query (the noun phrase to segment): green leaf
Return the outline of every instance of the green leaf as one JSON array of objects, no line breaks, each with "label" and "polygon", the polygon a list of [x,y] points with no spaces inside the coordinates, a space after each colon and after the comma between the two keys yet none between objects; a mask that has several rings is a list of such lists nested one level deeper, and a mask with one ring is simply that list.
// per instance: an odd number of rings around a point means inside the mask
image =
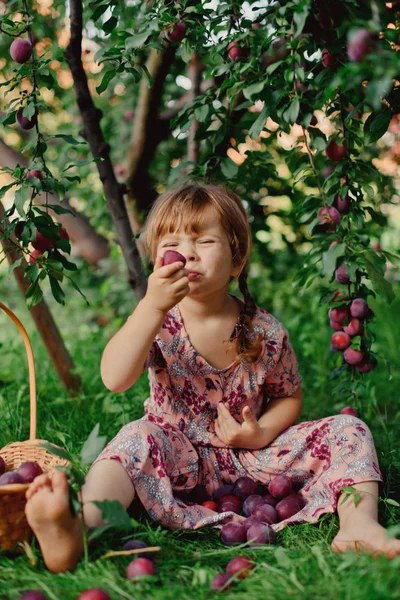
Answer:
[{"label": "green leaf", "polygon": [[116,529],[120,531],[126,531],[128,532],[132,530],[132,522],[126,510],[119,501],[103,500],[105,501],[94,501],[93,504],[98,507],[102,515],[102,519],[106,525],[102,527],[91,529],[89,536],[89,540],[95,539],[101,536],[106,531],[112,529]]},{"label": "green leaf", "polygon": [[394,499],[390,499],[390,498],[385,500],[385,503],[393,506],[400,507],[400,504],[396,501]]},{"label": "green leaf", "polygon": [[205,104],[202,105],[197,107],[194,111],[194,115],[197,120],[202,123],[206,121],[209,111],[209,106]]},{"label": "green leaf", "polygon": [[65,294],[58,282],[55,276],[49,274],[49,280],[51,289],[53,296],[58,303],[62,305],[65,305]]},{"label": "green leaf", "polygon": [[98,436],[100,427],[99,423],[97,423],[88,437],[83,446],[80,454],[81,460],[81,465],[84,466],[93,463],[104,447],[106,442],[106,436]]},{"label": "green leaf", "polygon": [[133,49],[142,47],[144,45],[148,38],[151,33],[151,31],[147,30],[147,31],[128,37],[125,41],[125,48],[128,49]]},{"label": "green leaf", "polygon": [[288,123],[293,125],[296,121],[299,115],[300,109],[300,103],[298,98],[296,97],[286,110],[284,111],[283,116],[284,120]]},{"label": "green leaf", "polygon": [[27,305],[29,309],[36,305],[41,301],[43,297],[43,293],[39,285],[39,280],[40,274],[31,284],[28,288],[25,294],[25,298]]},{"label": "green leaf", "polygon": [[86,144],[86,141],[80,141],[76,140],[73,136],[66,134],[55,134],[51,136],[48,137],[59,138],[60,138],[72,145],[79,145]]},{"label": "green leaf", "polygon": [[382,274],[381,270],[377,265],[376,261],[372,262],[369,259],[373,257],[373,253],[367,250],[363,255],[364,263],[369,277],[371,281],[375,292],[383,298],[387,304],[391,304],[395,297],[392,287],[391,283],[384,278]]},{"label": "green leaf", "polygon": [[95,87],[98,94],[100,94],[106,90],[108,86],[111,81],[115,76],[117,72],[116,68],[111,70],[107,71],[104,75],[102,80],[99,86]]},{"label": "green leaf", "polygon": [[26,214],[24,208],[25,203],[28,201],[31,191],[29,187],[25,186],[21,186],[20,188],[15,191],[14,203],[18,212],[20,216],[25,218]]},{"label": "green leaf", "polygon": [[221,169],[223,176],[229,180],[236,178],[238,173],[239,168],[231,159],[227,158],[222,161],[221,162]]},{"label": "green leaf", "polygon": [[339,258],[344,256],[345,250],[345,243],[339,243],[327,251],[322,254],[323,273],[330,279],[333,275],[336,268],[337,261]]},{"label": "green leaf", "polygon": [[257,118],[250,128],[249,131],[249,135],[251,139],[255,139],[259,136],[265,125],[265,123],[268,117],[268,108],[265,104],[262,110]]},{"label": "green leaf", "polygon": [[379,112],[370,114],[366,121],[364,125],[364,133],[368,138],[369,142],[375,142],[385,134],[389,126],[392,114],[389,109],[385,109]]},{"label": "green leaf", "polygon": [[253,84],[247,87],[243,90],[243,94],[245,98],[249,100],[253,95],[258,94],[264,89],[265,83],[261,81]]},{"label": "green leaf", "polygon": [[40,447],[42,447],[52,454],[59,457],[69,461],[70,463],[73,460],[71,455],[68,451],[64,449],[54,445],[47,441],[40,444]]}]

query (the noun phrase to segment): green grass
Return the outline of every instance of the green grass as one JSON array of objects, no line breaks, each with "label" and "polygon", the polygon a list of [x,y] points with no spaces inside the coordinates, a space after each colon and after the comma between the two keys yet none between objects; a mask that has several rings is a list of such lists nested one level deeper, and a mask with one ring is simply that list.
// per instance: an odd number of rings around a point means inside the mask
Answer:
[{"label": "green grass", "polygon": [[[144,514],[137,518],[134,536],[152,545],[160,545],[162,549],[156,558],[157,580],[132,583],[123,576],[130,557],[102,558],[106,551],[120,549],[124,538],[119,533],[108,534],[91,547],[89,564],[80,563],[74,572],[55,576],[45,569],[38,547],[32,540],[31,550],[36,562],[34,567],[25,553],[17,555],[0,554],[0,599],[16,600],[23,591],[30,589],[40,590],[50,599],[74,600],[83,589],[103,586],[114,600],[127,598],[182,599],[207,599],[220,595],[209,588],[210,580],[236,555],[245,554],[254,559],[256,567],[250,576],[222,594],[227,599],[244,596],[250,600],[269,598],[367,600],[400,598],[399,577],[400,558],[391,561],[352,554],[334,555],[329,546],[338,526],[337,516],[327,514],[315,525],[304,524],[288,527],[279,534],[277,546],[263,549],[228,548],[219,543],[218,531],[208,528],[195,532],[169,531],[153,525]],[[141,416],[148,389],[146,374],[128,393],[112,394],[104,388],[99,376],[99,361],[106,341],[117,329],[132,309],[132,294],[123,281],[124,274],[110,277],[100,271],[82,271],[79,283],[92,303],[88,308],[74,292],[69,292],[67,308],[50,305],[83,381],[83,390],[79,397],[70,398],[60,383],[12,279],[3,279],[1,299],[17,313],[27,328],[35,351],[38,391],[38,437],[60,444],[74,454],[79,454],[85,440],[97,422],[101,425],[100,433],[110,439],[123,424]],[[334,392],[338,382],[329,378],[334,360],[329,353],[330,333],[326,318],[326,307],[319,307],[311,291],[305,296],[294,293],[289,284],[277,286],[265,296],[263,278],[252,280],[253,289],[263,305],[281,319],[289,330],[292,342],[298,355],[305,398],[301,420],[314,419],[337,412],[352,399]],[[376,302],[376,350],[392,363],[390,376],[382,359],[376,370],[368,377],[358,402],[359,413],[372,430],[385,480],[381,490],[380,519],[386,525],[400,524],[399,509],[384,502],[389,498],[399,500],[400,452],[398,448],[400,417],[398,394],[400,383],[398,350],[400,343],[399,300],[389,307]],[[29,434],[29,393],[27,371],[22,342],[16,329],[6,315],[0,314],[0,447],[11,441],[27,439]],[[111,320],[107,326],[98,325],[98,317],[105,315]]]}]

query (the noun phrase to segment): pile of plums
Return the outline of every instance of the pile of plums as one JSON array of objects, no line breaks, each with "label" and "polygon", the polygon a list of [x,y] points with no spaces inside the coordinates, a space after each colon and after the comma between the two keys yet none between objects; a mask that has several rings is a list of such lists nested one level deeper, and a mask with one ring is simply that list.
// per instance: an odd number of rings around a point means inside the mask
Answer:
[{"label": "pile of plums", "polygon": [[0,486],[3,486],[11,484],[24,484],[32,482],[37,476],[43,473],[42,469],[39,464],[33,461],[22,462],[15,471],[6,471],[6,467],[4,459],[0,456]]},{"label": "pile of plums", "polygon": [[248,542],[252,545],[267,544],[273,544],[276,540],[276,535],[271,525],[289,518],[301,510],[304,506],[304,501],[300,494],[293,491],[292,481],[285,475],[277,475],[270,482],[267,489],[248,477],[240,477],[233,485],[229,484],[222,486],[215,491],[213,500],[204,501],[203,505],[213,509],[220,513],[230,511],[246,517],[243,523],[230,522],[223,525],[221,531],[221,541],[226,545],[235,545]]}]

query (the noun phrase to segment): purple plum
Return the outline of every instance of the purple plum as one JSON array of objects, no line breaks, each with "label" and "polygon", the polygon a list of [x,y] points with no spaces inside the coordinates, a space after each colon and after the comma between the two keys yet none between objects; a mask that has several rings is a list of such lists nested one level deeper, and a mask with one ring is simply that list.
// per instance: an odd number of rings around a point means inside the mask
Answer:
[{"label": "purple plum", "polygon": [[238,579],[243,579],[247,577],[254,568],[254,564],[252,560],[246,556],[236,556],[229,561],[226,568],[226,572],[230,577],[237,575]]},{"label": "purple plum", "polygon": [[146,558],[137,558],[128,564],[126,571],[126,577],[131,580],[136,580],[143,576],[155,576],[156,574],[154,563],[150,560]]},{"label": "purple plum", "polygon": [[274,544],[276,541],[276,535],[273,529],[267,524],[261,523],[257,523],[249,528],[247,531],[247,541],[252,545]]},{"label": "purple plum", "polygon": [[230,582],[230,576],[226,573],[217,573],[211,582],[210,587],[213,589],[219,589],[223,587],[227,588],[231,586],[233,582]]},{"label": "purple plum", "polygon": [[274,498],[281,499],[289,495],[292,491],[292,483],[290,479],[285,475],[276,475],[271,481],[269,485],[269,492]]},{"label": "purple plum", "polygon": [[233,484],[225,484],[217,488],[213,494],[213,499],[217,501],[221,499],[223,496],[232,495],[233,493]]},{"label": "purple plum", "polygon": [[24,483],[21,477],[17,472],[13,471],[7,471],[0,476],[0,486],[2,486],[12,484],[19,484]]},{"label": "purple plum", "polygon": [[43,473],[43,471],[39,464],[35,462],[31,461],[27,461],[20,464],[17,469],[17,473],[19,474],[22,479],[24,483],[29,483],[33,481],[37,476]]},{"label": "purple plum", "polygon": [[255,481],[248,477],[244,476],[238,478],[234,485],[233,494],[242,500],[245,500],[248,496],[256,494],[258,485]]},{"label": "purple plum", "polygon": [[[133,539],[126,541],[123,546],[123,550],[134,550],[148,547],[148,544],[140,540]],[[139,553],[135,556],[140,557],[147,558],[151,560],[153,557],[152,558],[152,553],[148,552],[142,552],[144,553]]]},{"label": "purple plum", "polygon": [[257,505],[264,504],[264,500],[262,496],[260,495],[255,494],[250,496],[249,496],[244,500],[242,510],[243,508],[243,514],[248,517],[251,515],[254,509]]},{"label": "purple plum", "polygon": [[220,534],[220,538],[223,544],[230,546],[237,545],[241,544],[246,542],[246,529],[243,524],[234,522],[228,522],[222,526]]},{"label": "purple plum", "polygon": [[76,600],[111,600],[111,598],[106,590],[105,590],[101,588],[91,588],[86,590],[85,590],[80,594]]},{"label": "purple plum", "polygon": [[284,498],[277,504],[276,509],[277,514],[280,521],[287,519],[291,517],[298,512],[303,508],[304,504],[303,498],[299,494],[293,493]]},{"label": "purple plum", "polygon": [[268,504],[263,504],[255,507],[251,515],[260,521],[265,523],[270,524],[278,522],[278,517],[276,509],[272,506]]}]

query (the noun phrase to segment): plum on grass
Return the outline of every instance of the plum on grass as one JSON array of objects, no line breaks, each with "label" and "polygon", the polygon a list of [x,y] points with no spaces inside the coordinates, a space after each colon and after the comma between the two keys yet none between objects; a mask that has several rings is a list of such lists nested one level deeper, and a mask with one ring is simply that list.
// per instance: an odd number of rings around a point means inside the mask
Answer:
[{"label": "plum on grass", "polygon": [[244,528],[245,526],[246,531],[253,525],[261,522],[260,519],[257,518],[253,515],[249,516],[251,517],[247,517],[243,523]]},{"label": "plum on grass", "polygon": [[22,479],[24,483],[29,483],[33,481],[37,476],[43,473],[43,471],[39,464],[35,462],[31,461],[27,461],[20,464],[17,469],[17,473],[19,474]]},{"label": "plum on grass", "polygon": [[257,489],[258,485],[255,481],[248,477],[242,476],[237,479],[234,485],[233,494],[242,500],[244,500],[249,496],[257,493]]},{"label": "plum on grass", "polygon": [[0,477],[5,471],[6,467],[4,459],[0,456]]},{"label": "plum on grass", "polygon": [[[147,546],[149,545],[140,540],[135,539],[131,539],[126,542],[123,546],[123,550],[135,550],[145,548],[149,547]],[[151,560],[153,557],[152,558],[152,553],[148,552],[142,552],[137,554],[137,557],[147,558]]]},{"label": "plum on grass", "polygon": [[230,577],[237,575],[237,579],[243,579],[247,577],[254,568],[254,563],[249,557],[245,556],[237,556],[232,559],[228,563],[226,568],[226,572]]},{"label": "plum on grass", "polygon": [[10,471],[3,473],[0,477],[0,486],[12,484],[19,484],[24,483],[24,482],[21,477],[17,472],[11,471]]},{"label": "plum on grass", "polygon": [[255,545],[274,544],[276,541],[276,535],[273,529],[268,524],[262,523],[257,523],[249,528],[247,531],[247,540],[251,545]]},{"label": "plum on grass", "polygon": [[140,577],[145,576],[156,576],[156,570],[153,562],[146,558],[137,558],[129,563],[126,570],[126,577],[131,580],[136,580]]},{"label": "plum on grass", "polygon": [[48,600],[47,596],[38,591],[30,590],[31,591],[24,592],[19,598],[19,600]]},{"label": "plum on grass", "polygon": [[288,495],[292,492],[292,483],[288,476],[281,474],[283,475],[278,475],[274,477],[271,481],[269,485],[269,493],[275,498],[279,499],[283,498]]},{"label": "plum on grass", "polygon": [[298,512],[304,507],[304,502],[302,497],[299,494],[293,493],[283,498],[277,505],[276,510],[277,514],[280,521],[287,519],[291,517]]},{"label": "plum on grass", "polygon": [[111,600],[111,599],[107,591],[101,588],[92,588],[85,590],[78,596],[76,600]]},{"label": "plum on grass", "polygon": [[251,515],[256,506],[261,504],[262,505],[264,504],[264,500],[262,496],[260,495],[254,494],[250,496],[249,496],[244,500],[242,510],[243,508],[243,514],[248,517]]},{"label": "plum on grass", "polygon": [[181,262],[185,265],[186,264],[186,260],[184,256],[178,252],[173,250],[168,250],[164,253],[163,258],[163,265],[167,265],[171,264],[175,262]]},{"label": "plum on grass", "polygon": [[246,529],[243,524],[234,522],[229,522],[222,526],[220,534],[220,538],[223,544],[230,546],[241,544],[246,542]]},{"label": "plum on grass", "polygon": [[256,506],[253,511],[251,515],[260,521],[269,524],[275,523],[278,521],[278,517],[276,509],[272,506],[268,504],[264,503],[264,504]]},{"label": "plum on grass", "polygon": [[219,589],[224,587],[225,589],[231,586],[233,584],[230,580],[230,576],[226,573],[217,573],[213,579],[210,584],[211,589]]}]

